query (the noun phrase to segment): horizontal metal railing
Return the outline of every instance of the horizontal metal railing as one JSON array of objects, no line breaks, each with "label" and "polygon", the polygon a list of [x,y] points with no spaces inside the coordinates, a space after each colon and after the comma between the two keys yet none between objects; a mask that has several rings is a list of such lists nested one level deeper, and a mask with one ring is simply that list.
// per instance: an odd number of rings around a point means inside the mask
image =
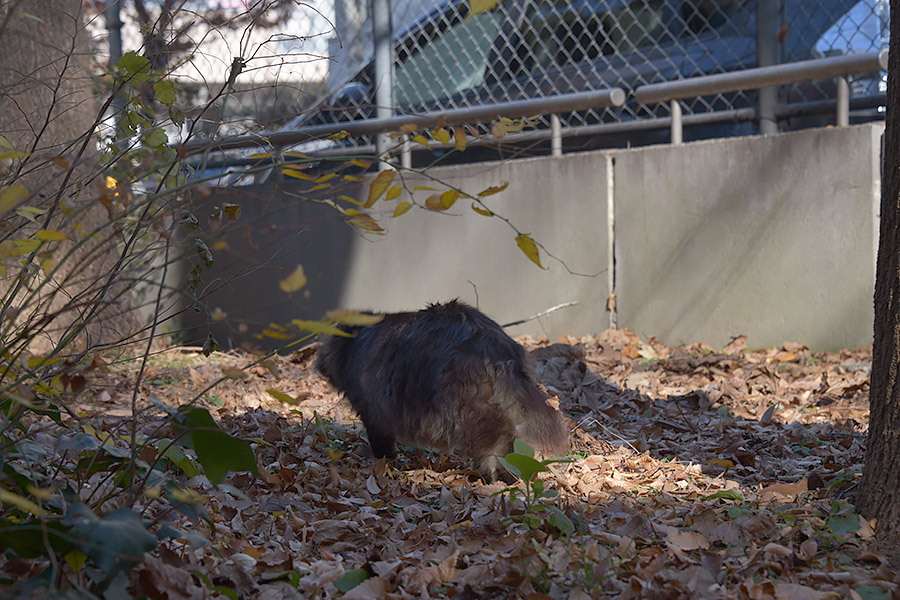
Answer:
[{"label": "horizontal metal railing", "polygon": [[[304,127],[293,130],[232,137],[214,141],[196,140],[182,144],[182,151],[188,155],[200,152],[265,146],[277,148],[325,138],[344,131],[353,136],[374,135],[401,130],[405,127],[427,128],[442,125],[454,126],[469,123],[484,123],[501,117],[516,118],[551,114],[551,129],[507,135],[506,141],[513,143],[550,138],[554,156],[561,154],[562,135],[597,135],[666,128],[670,129],[673,143],[681,143],[684,123],[696,125],[716,122],[753,120],[759,116],[754,107],[681,116],[680,99],[834,77],[838,78],[837,100],[785,105],[778,110],[778,115],[812,114],[836,109],[838,125],[848,125],[850,105],[846,76],[851,74],[887,70],[887,50],[878,52],[825,58],[640,86],[632,96],[639,103],[671,102],[671,117],[586,125],[560,131],[557,114],[585,109],[622,106],[627,97],[621,88],[584,92],[413,115],[403,115],[387,119],[367,119]],[[336,147],[313,152],[322,156],[375,153],[374,146],[350,148]],[[204,164],[219,167],[264,164],[272,159],[233,158]],[[403,152],[404,163],[409,164],[409,149]],[[877,97],[865,106],[883,104]]]},{"label": "horizontal metal railing", "polygon": [[741,71],[695,77],[681,80],[644,85],[635,89],[633,96],[638,102],[648,104],[670,101],[672,120],[671,127],[672,143],[681,143],[683,126],[680,99],[766,87],[811,80],[837,77],[837,124],[841,126],[849,124],[849,89],[846,77],[851,74],[886,70],[888,53],[886,49],[878,52],[824,58],[779,65],[746,69]]},{"label": "horizontal metal railing", "polygon": [[400,131],[405,127],[427,128],[442,125],[454,126],[469,123],[485,123],[501,117],[518,118],[598,108],[622,106],[627,98],[623,89],[615,87],[608,89],[560,95],[546,98],[537,98],[413,115],[404,115],[386,119],[372,119],[349,121],[299,128],[295,130],[247,135],[209,141],[200,140],[187,142],[181,146],[183,152],[188,155],[208,150],[222,150],[267,145],[277,148],[314,140],[320,140],[344,131],[352,136],[374,135],[383,133]]}]

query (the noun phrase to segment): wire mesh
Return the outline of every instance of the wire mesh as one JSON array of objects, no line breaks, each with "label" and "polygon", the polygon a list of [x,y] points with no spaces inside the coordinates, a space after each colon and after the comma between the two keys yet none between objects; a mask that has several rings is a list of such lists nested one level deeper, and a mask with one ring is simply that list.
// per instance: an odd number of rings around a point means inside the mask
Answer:
[{"label": "wire mesh", "polygon": [[[888,0],[503,0],[492,10],[470,16],[468,0],[444,0],[427,5],[417,2],[418,15],[402,14],[404,26],[395,28],[394,105],[398,113],[433,111],[618,86],[630,92],[640,85],[757,67],[757,44],[773,44],[776,63],[887,48]],[[372,65],[370,58],[342,83],[307,116],[294,122],[314,124],[373,116]],[[625,106],[560,115],[564,129],[668,116],[667,105],[643,105],[631,100]],[[696,98],[682,102],[684,116],[756,106],[756,92],[749,91]],[[778,91],[781,103],[813,102],[835,98],[834,81],[818,81],[786,86]],[[855,96],[876,96],[884,91],[884,75],[875,73],[852,78],[851,89]],[[772,2],[778,16],[766,32],[757,30],[759,2]],[[536,127],[549,127],[549,119],[541,119]]]}]

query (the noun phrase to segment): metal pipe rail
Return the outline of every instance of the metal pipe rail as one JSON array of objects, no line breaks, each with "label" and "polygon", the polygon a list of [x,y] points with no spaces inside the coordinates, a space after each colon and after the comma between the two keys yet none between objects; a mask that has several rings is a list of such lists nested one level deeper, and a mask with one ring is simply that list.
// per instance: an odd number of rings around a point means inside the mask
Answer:
[{"label": "metal pipe rail", "polygon": [[321,139],[344,131],[352,136],[373,135],[400,130],[404,127],[429,128],[442,124],[450,126],[468,123],[488,122],[499,117],[516,118],[598,108],[623,106],[626,98],[624,90],[615,86],[609,89],[567,94],[544,98],[522,100],[413,115],[398,116],[387,119],[370,119],[304,127],[294,130],[238,136],[219,140],[203,141],[189,141],[180,147],[185,156],[208,150],[221,150],[268,145],[278,147]]},{"label": "metal pipe rail", "polygon": [[671,129],[673,143],[680,143],[682,132],[681,107],[677,100],[707,95],[768,87],[803,81],[836,77],[840,79],[838,86],[837,121],[839,125],[848,123],[849,97],[846,85],[846,76],[850,74],[886,70],[888,50],[876,52],[816,59],[773,66],[752,68],[740,71],[695,77],[682,80],[644,85],[637,88],[633,93],[634,99],[643,104],[670,102],[673,116]]}]

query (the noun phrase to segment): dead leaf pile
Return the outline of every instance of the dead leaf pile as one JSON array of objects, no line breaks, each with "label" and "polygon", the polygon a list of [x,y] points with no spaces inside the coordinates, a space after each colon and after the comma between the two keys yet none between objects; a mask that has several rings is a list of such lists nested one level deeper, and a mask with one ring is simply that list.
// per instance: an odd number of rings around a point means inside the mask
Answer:
[{"label": "dead leaf pile", "polygon": [[[869,350],[814,354],[797,344],[750,352],[741,337],[720,351],[701,345],[673,348],[620,329],[594,338],[566,338],[553,343],[522,340],[532,354],[539,381],[558,400],[572,427],[573,461],[554,465],[545,485],[560,492],[553,502],[575,525],[569,534],[539,510],[540,528],[530,528],[518,517],[526,508],[503,492],[504,484],[483,484],[459,458],[408,447],[390,463],[371,459],[359,421],[314,370],[314,348],[258,362],[250,355],[218,353],[209,358],[176,348],[154,357],[137,395],[141,432],[152,430],[165,415],[157,407],[195,401],[207,407],[231,434],[254,441],[261,478],[233,473],[217,490],[200,474],[186,481],[204,500],[205,519],[164,512],[151,500],[144,500],[145,517],[196,535],[166,540],[131,573],[131,592],[154,598],[205,598],[215,594],[246,598],[598,598],[875,599],[897,597],[900,578],[874,544],[874,524],[854,512],[853,494],[861,473],[868,416]],[[77,409],[97,429],[116,431],[130,414],[135,369],[121,366],[89,384]],[[7,555],[0,560],[5,572],[26,573],[28,562]]]}]

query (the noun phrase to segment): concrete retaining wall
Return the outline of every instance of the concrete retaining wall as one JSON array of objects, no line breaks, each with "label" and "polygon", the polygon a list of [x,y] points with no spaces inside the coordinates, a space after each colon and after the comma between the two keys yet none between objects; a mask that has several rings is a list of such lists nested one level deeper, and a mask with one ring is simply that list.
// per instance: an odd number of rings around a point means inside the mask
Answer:
[{"label": "concrete retaining wall", "polygon": [[[544,271],[536,268],[515,245],[516,232],[501,220],[476,214],[464,198],[444,215],[415,209],[398,218],[389,218],[396,203],[379,202],[373,211],[388,234],[369,242],[337,221],[331,208],[302,200],[304,182],[225,190],[209,202],[241,202],[249,227],[232,233],[226,247],[241,257],[243,278],[230,274],[226,254],[214,274],[228,291],[210,295],[209,304],[246,317],[249,326],[314,317],[335,306],[385,310],[418,309],[426,303],[458,297],[477,305],[503,324],[567,301],[580,303],[509,331],[549,336],[595,334],[608,327],[607,298],[615,292],[618,324],[670,343],[704,342],[721,347],[734,335],[747,334],[751,348],[796,340],[818,350],[863,346],[871,342],[873,292],[882,123],[767,136],[696,142],[677,147],[665,146],[436,168],[424,175],[406,176],[406,187],[454,185],[471,194],[508,180],[508,189],[485,200],[489,207],[532,236],[573,271],[543,254]],[[285,297],[276,285],[299,261],[311,276],[307,293]],[[236,251],[248,237],[266,242],[251,253]],[[352,184],[339,193],[363,198],[366,184]],[[242,336],[233,323],[227,324],[229,338],[236,342]],[[609,255],[609,231],[614,223],[615,257]],[[420,203],[435,191],[412,191]],[[206,325],[201,318],[193,323],[201,333]]]}]

